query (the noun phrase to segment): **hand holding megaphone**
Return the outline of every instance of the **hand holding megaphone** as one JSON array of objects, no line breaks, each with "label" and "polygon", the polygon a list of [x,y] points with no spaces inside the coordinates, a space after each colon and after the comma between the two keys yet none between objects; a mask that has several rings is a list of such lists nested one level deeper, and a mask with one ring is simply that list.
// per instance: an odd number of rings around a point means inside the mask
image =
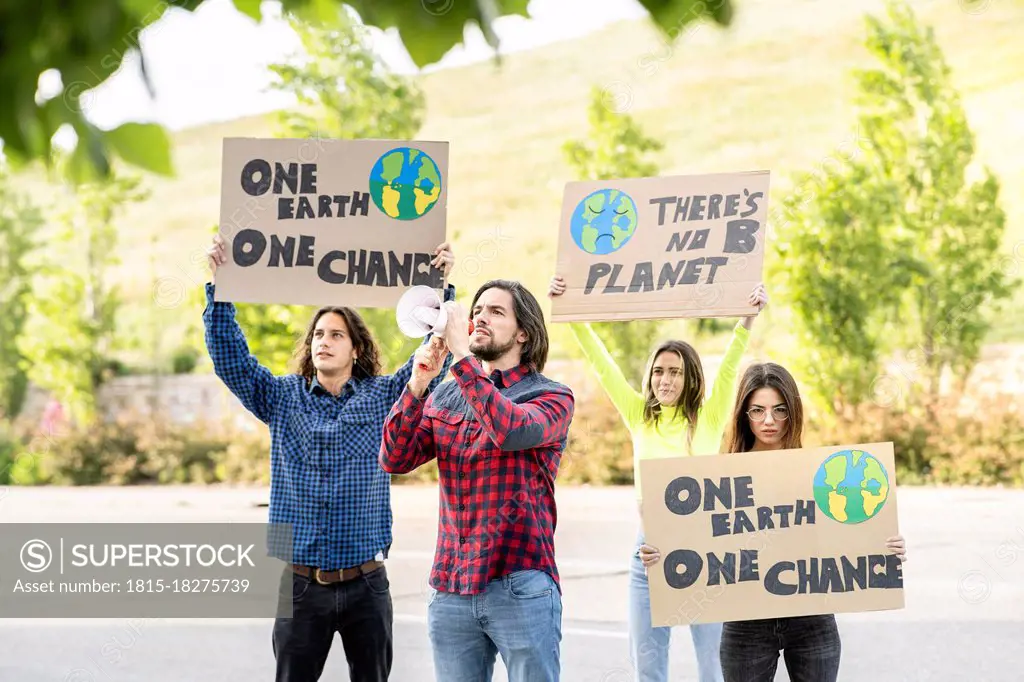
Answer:
[{"label": "hand holding megaphone", "polygon": [[470,354],[469,349],[469,334],[464,334],[460,330],[474,328],[464,307],[457,303],[450,301],[445,303],[439,313],[446,321],[446,325],[439,333],[435,332],[429,343],[421,345],[416,351],[412,376],[410,380],[410,388],[418,395],[422,395],[428,385],[440,372],[446,355],[451,352],[455,361],[460,360]]},{"label": "hand holding megaphone", "polygon": [[[475,328],[464,307],[453,302],[443,302],[435,290],[425,286],[414,286],[403,295],[395,309],[398,325],[403,334],[415,338],[433,335],[429,343],[421,345],[416,351],[413,362],[413,371],[409,383],[410,390],[419,397],[423,396],[429,384],[440,372],[447,353],[451,350],[456,361],[469,354],[469,338]],[[458,334],[453,330],[467,330]]]},{"label": "hand holding megaphone", "polygon": [[419,398],[423,397],[431,381],[439,375],[448,352],[447,346],[441,336],[433,336],[429,342],[419,346],[414,355],[412,372],[408,386],[410,391]]},{"label": "hand holding megaphone", "polygon": [[423,372],[436,376],[445,356],[448,351],[447,347],[442,337],[435,336],[431,338],[430,342],[419,347],[415,355],[415,363],[416,367]]},{"label": "hand holding megaphone", "polygon": [[453,301],[449,301],[444,304],[447,320],[444,332],[444,341],[456,362],[469,355],[470,336],[473,332],[474,326],[466,310],[462,305]]}]

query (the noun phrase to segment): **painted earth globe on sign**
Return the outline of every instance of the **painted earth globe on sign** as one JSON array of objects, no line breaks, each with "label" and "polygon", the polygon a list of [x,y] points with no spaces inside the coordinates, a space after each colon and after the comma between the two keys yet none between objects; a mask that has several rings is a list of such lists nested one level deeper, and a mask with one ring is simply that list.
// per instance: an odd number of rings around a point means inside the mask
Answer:
[{"label": "painted earth globe on sign", "polygon": [[628,194],[616,189],[603,189],[591,193],[576,206],[570,221],[571,234],[578,247],[589,254],[602,255],[616,252],[627,243],[637,229],[637,208],[635,202]]},{"label": "painted earth globe on sign", "polygon": [[815,475],[813,489],[817,507],[830,518],[845,524],[856,524],[869,520],[881,510],[887,498],[890,487],[887,473],[881,462],[869,453],[859,450],[844,450],[829,456],[821,465]]},{"label": "painted earth globe on sign", "polygon": [[378,159],[371,171],[369,180],[371,196],[379,209],[392,218],[400,220],[414,220],[428,213],[437,202],[441,192],[441,177],[439,169],[431,157],[416,148],[400,147],[387,152]]}]

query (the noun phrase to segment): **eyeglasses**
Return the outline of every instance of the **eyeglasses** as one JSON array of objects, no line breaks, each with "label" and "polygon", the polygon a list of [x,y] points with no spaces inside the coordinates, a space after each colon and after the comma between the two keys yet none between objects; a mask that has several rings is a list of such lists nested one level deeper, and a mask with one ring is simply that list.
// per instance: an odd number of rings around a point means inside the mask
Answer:
[{"label": "eyeglasses", "polygon": [[[761,407],[753,407],[746,411],[747,416],[754,422],[761,422],[765,420],[767,411]],[[783,405],[778,405],[771,408],[772,416],[774,421],[785,421],[788,417],[788,408]]]}]

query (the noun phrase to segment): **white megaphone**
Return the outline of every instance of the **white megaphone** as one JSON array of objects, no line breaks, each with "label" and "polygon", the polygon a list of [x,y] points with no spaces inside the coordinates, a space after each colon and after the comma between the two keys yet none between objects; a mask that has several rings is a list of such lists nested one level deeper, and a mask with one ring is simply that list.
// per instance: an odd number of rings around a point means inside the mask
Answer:
[{"label": "white megaphone", "polygon": [[398,325],[401,332],[407,336],[415,338],[421,338],[429,334],[442,334],[447,324],[447,312],[442,304],[442,300],[435,290],[430,287],[422,285],[418,285],[410,288],[400,299],[397,305],[396,314]]}]

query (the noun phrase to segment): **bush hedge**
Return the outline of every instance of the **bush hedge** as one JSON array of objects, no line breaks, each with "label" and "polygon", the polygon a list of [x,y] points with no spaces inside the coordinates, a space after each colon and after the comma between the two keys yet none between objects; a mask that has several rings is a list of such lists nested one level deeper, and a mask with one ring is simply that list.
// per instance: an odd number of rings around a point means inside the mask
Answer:
[{"label": "bush hedge", "polygon": [[[269,484],[269,436],[265,427],[245,430],[220,424],[171,424],[128,413],[118,420],[50,435],[28,435],[0,422],[0,484],[115,485],[169,483],[209,484]],[[905,483],[1024,486],[1024,407],[1010,398],[994,398],[971,415],[957,412],[956,405],[945,403],[901,412],[875,405],[862,406],[855,416],[844,420],[811,418],[805,428],[806,446],[891,441],[895,444],[898,482]],[[601,393],[578,404],[558,480],[562,484],[625,485],[632,484],[632,450],[629,436],[613,406]],[[437,465],[431,463],[408,475],[392,477],[396,483],[437,481]]]}]

